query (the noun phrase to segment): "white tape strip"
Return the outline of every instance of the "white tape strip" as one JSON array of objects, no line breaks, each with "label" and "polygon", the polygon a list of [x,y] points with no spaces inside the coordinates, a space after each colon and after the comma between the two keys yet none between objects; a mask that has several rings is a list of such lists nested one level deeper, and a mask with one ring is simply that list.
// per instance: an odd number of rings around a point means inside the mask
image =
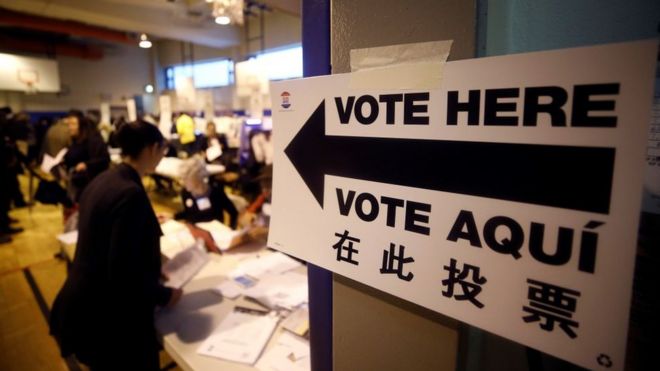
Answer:
[{"label": "white tape strip", "polygon": [[450,52],[453,40],[447,40],[380,47],[360,49],[354,49],[350,51],[351,77],[349,88],[354,89],[431,89],[439,87],[442,79],[443,69]]}]

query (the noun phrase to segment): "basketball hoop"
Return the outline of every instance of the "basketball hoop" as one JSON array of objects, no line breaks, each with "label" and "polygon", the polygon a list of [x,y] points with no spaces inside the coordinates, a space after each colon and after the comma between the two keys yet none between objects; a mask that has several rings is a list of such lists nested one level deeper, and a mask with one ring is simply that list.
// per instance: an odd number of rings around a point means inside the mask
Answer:
[{"label": "basketball hoop", "polygon": [[28,69],[19,69],[17,72],[19,81],[26,86],[25,90],[26,94],[37,94],[37,89],[35,85],[39,82],[39,75],[36,70]]}]

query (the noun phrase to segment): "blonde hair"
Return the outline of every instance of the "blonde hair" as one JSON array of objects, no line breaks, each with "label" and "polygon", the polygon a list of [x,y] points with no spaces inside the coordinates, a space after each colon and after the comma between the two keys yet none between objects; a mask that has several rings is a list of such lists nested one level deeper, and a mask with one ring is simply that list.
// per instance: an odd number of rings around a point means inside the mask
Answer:
[{"label": "blonde hair", "polygon": [[199,182],[204,183],[209,174],[203,161],[197,157],[192,157],[182,162],[180,169],[181,177],[185,188],[191,191],[188,185]]}]

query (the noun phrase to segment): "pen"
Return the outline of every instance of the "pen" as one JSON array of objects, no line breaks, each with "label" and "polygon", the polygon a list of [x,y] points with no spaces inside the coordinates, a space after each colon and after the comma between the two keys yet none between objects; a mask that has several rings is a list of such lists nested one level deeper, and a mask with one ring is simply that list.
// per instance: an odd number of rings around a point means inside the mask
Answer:
[{"label": "pen", "polygon": [[233,311],[251,314],[260,315],[266,315],[270,313],[270,311],[244,307],[242,306],[235,306]]}]

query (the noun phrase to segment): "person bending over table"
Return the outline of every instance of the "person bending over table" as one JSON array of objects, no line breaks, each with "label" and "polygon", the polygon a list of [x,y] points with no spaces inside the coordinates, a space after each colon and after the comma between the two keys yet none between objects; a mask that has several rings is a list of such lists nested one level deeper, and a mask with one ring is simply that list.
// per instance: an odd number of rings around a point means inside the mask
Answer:
[{"label": "person bending over table", "polygon": [[179,219],[184,219],[192,223],[210,221],[216,219],[223,222],[224,216],[223,211],[227,211],[230,217],[230,221],[229,226],[233,229],[237,227],[238,211],[226,194],[223,186],[220,182],[213,178],[209,178],[209,174],[203,161],[196,157],[187,160],[182,164],[181,171],[182,182],[184,186],[181,196],[183,202],[184,210],[175,216]]},{"label": "person bending over table", "polygon": [[83,191],[80,201],[79,236],[72,268],[53,305],[50,320],[50,331],[60,345],[62,356],[74,355],[93,370],[159,370],[158,345],[154,321],[155,307],[171,307],[181,298],[182,290],[164,287],[161,283],[160,227],[141,181],[141,177],[153,171],[163,156],[163,138],[157,127],[142,121],[124,125],[118,135],[123,157],[121,164],[97,176]]}]

